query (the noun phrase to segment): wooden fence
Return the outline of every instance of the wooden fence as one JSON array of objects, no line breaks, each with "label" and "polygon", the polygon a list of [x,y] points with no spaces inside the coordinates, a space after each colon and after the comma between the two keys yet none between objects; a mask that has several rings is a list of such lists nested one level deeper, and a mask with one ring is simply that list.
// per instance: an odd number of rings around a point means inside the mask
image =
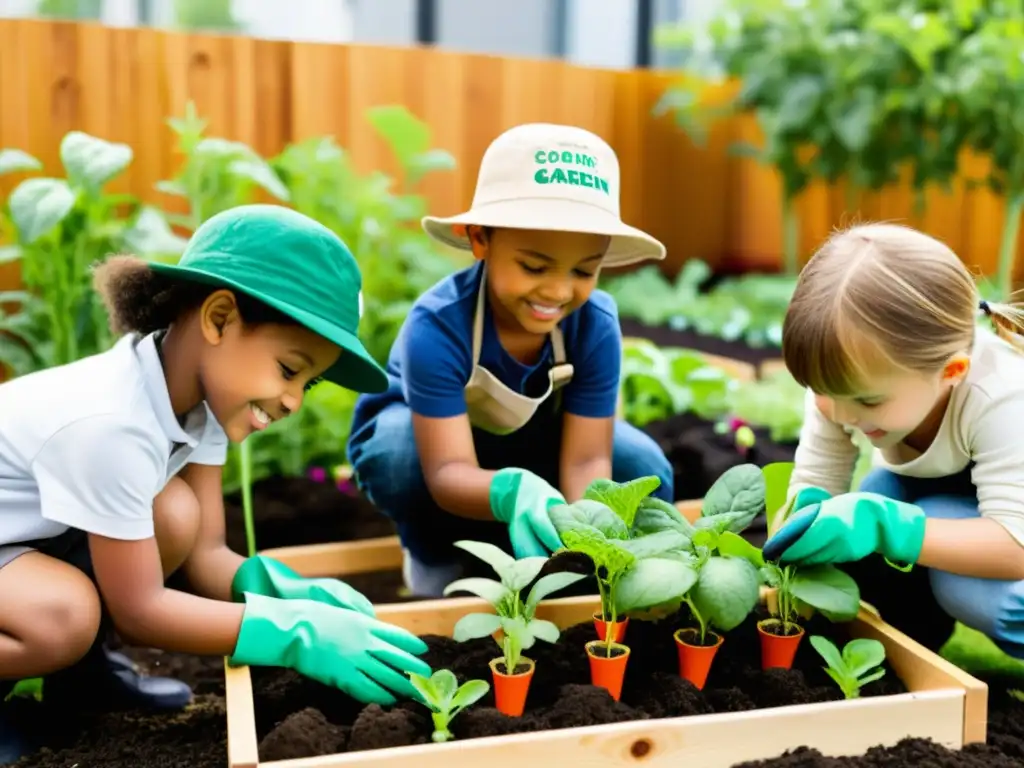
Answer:
[{"label": "wooden fence", "polygon": [[[664,267],[671,274],[688,258],[699,257],[724,268],[776,268],[781,260],[780,190],[773,171],[726,152],[731,141],[757,139],[751,120],[734,120],[715,128],[706,147],[695,147],[668,117],[653,117],[653,107],[673,80],[673,73],[582,68],[557,61],[523,60],[429,49],[296,43],[33,20],[0,20],[0,147],[19,147],[41,158],[50,173],[60,174],[58,147],[64,133],[75,128],[134,147],[135,161],[116,187],[166,206],[171,203],[153,189],[156,181],[170,177],[179,163],[167,118],[180,114],[192,99],[214,135],[248,142],[266,156],[279,152],[288,142],[328,133],[352,153],[358,167],[393,169],[393,161],[364,118],[367,107],[401,102],[432,126],[435,144],[455,154],[459,170],[430,179],[425,188],[433,212],[452,213],[470,204],[478,163],[487,145],[501,130],[526,121],[566,122],[583,126],[606,138],[617,151],[622,168],[622,211],[624,219],[664,240],[671,254]],[[1003,203],[987,191],[959,185],[953,194],[929,193],[926,215],[916,219],[909,190],[897,188],[865,197],[848,209],[845,191],[817,185],[800,202],[802,253],[809,253],[833,227],[859,219],[902,220],[943,238],[980,272],[993,272],[1003,216]],[[6,194],[17,179],[0,179],[0,194]]]}]

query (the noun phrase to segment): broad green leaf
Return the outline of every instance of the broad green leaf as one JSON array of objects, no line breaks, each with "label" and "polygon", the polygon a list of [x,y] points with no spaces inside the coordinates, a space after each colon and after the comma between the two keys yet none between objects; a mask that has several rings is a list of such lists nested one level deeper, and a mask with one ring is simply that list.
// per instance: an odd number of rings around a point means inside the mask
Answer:
[{"label": "broad green leaf", "polygon": [[496,607],[511,594],[510,589],[497,581],[480,577],[472,577],[454,580],[444,588],[443,594],[447,596],[460,591],[469,592],[480,597]]},{"label": "broad green leaf", "polygon": [[689,548],[691,542],[686,536],[674,531],[666,530],[632,539],[612,542],[615,546],[625,549],[638,559],[656,557],[672,550],[685,550]]},{"label": "broad green leaf", "polygon": [[791,477],[795,466],[794,462],[776,462],[767,465],[761,469],[765,480],[765,505],[770,524],[775,514],[785,506]]},{"label": "broad green leaf", "polygon": [[632,554],[614,545],[597,531],[593,530],[575,530],[567,531],[563,537],[563,541],[568,549],[587,555],[594,563],[596,569],[607,569],[607,578],[611,578],[623,572],[633,564],[636,560]]},{"label": "broad green leaf", "polygon": [[527,625],[530,634],[534,637],[549,643],[556,643],[560,635],[560,632],[557,626],[553,622],[546,620],[533,618]]},{"label": "broad green leaf", "polygon": [[260,158],[247,158],[232,161],[229,167],[230,172],[235,175],[246,179],[257,185],[278,199],[285,202],[290,202],[290,194],[287,188],[269,165]]},{"label": "broad green leaf", "polygon": [[640,502],[660,486],[660,479],[655,476],[646,476],[623,483],[619,483],[606,479],[599,479],[592,482],[584,492],[584,498],[600,502],[606,505],[622,519],[628,529],[632,527]]},{"label": "broad green leaf", "polygon": [[649,558],[635,563],[620,580],[615,590],[616,610],[623,615],[630,611],[646,609],[679,599],[689,591],[699,577],[693,566],[677,560],[660,558]]},{"label": "broad green leaf", "polygon": [[446,707],[454,696],[458,688],[458,682],[456,676],[451,670],[445,669],[441,669],[434,672],[431,677],[431,683],[437,695],[439,703],[443,703]]},{"label": "broad green leaf", "polygon": [[504,580],[504,575],[515,562],[515,558],[498,547],[489,543],[466,540],[454,541],[454,545],[468,552],[491,566],[498,576]]},{"label": "broad green leaf", "polygon": [[410,183],[415,184],[422,178],[432,172],[456,170],[457,164],[454,156],[446,150],[440,149],[433,149],[415,155],[410,158],[407,170]]},{"label": "broad green leaf", "polygon": [[844,663],[841,655],[835,644],[826,637],[818,635],[813,635],[808,639],[813,647],[825,661],[829,668],[841,672],[845,669]]},{"label": "broad green leaf", "polygon": [[859,588],[855,580],[843,571],[830,564],[815,566],[799,568],[791,579],[790,588],[792,595],[799,600],[813,607],[834,622],[845,622],[854,619],[860,611],[860,597]]},{"label": "broad green leaf", "polygon": [[546,563],[548,558],[537,556],[533,557],[525,557],[514,561],[502,575],[502,582],[511,592],[518,592],[534,581]]},{"label": "broad green leaf", "polygon": [[60,157],[72,185],[85,187],[95,192],[110,180],[125,170],[133,159],[133,150],[128,144],[114,143],[77,131],[72,131],[64,136],[60,146]]},{"label": "broad green leaf", "polygon": [[648,535],[665,530],[673,530],[691,539],[694,533],[694,527],[683,515],[676,506],[656,497],[647,496],[640,504],[633,526],[634,535],[639,534]]},{"label": "broad green leaf", "polygon": [[8,201],[11,219],[18,231],[20,240],[23,244],[31,244],[49,233],[65,219],[75,205],[76,196],[66,182],[60,179],[48,178],[32,178],[20,183],[11,194]]},{"label": "broad green leaf", "polygon": [[886,673],[886,671],[883,667],[870,674],[863,676],[859,676],[858,679],[859,684],[862,688],[868,684],[884,677]]},{"label": "broad green leaf", "polygon": [[709,559],[701,569],[696,583],[690,592],[690,598],[701,615],[718,629],[728,632],[744,621],[757,604],[759,597],[759,587],[758,572],[751,563],[744,559],[717,556]]},{"label": "broad green leaf", "polygon": [[765,479],[760,468],[752,464],[743,464],[731,468],[721,475],[705,495],[702,513],[703,517],[715,517],[730,514],[729,530],[738,533],[745,529],[755,518],[765,510]]},{"label": "broad green leaf", "polygon": [[437,695],[433,685],[432,679],[423,676],[417,673],[409,672],[410,682],[422,698],[424,704],[434,710],[437,700]]},{"label": "broad green leaf", "polygon": [[583,579],[584,575],[568,572],[549,573],[538,580],[531,589],[525,602],[527,615],[532,617],[538,604],[548,596]]},{"label": "broad green leaf", "polygon": [[842,659],[850,675],[859,678],[867,672],[882,664],[886,656],[885,647],[881,642],[868,638],[856,638],[847,642],[842,651]]},{"label": "broad green leaf", "polygon": [[534,643],[534,637],[530,634],[527,622],[521,617],[502,617],[500,623],[500,627],[505,635],[503,643],[511,643],[513,648],[517,653],[523,650],[531,648]]},{"label": "broad green leaf", "polygon": [[432,138],[429,125],[418,118],[403,105],[385,105],[370,108],[366,114],[368,120],[379,134],[385,139],[403,167],[407,169],[414,163],[414,159],[429,150]]},{"label": "broad green leaf", "polygon": [[502,618],[495,614],[473,613],[466,615],[459,620],[453,629],[453,638],[458,642],[464,642],[471,639],[475,639],[493,635],[497,630],[502,628]]},{"label": "broad green leaf", "polygon": [[567,531],[587,527],[594,528],[607,538],[622,539],[628,538],[629,528],[625,523],[610,507],[598,500],[583,498],[570,505],[556,505],[549,510],[549,517],[560,536]]},{"label": "broad green leaf", "polygon": [[720,555],[739,557],[745,559],[759,569],[765,565],[761,550],[742,537],[730,531],[725,531],[719,535],[717,543],[718,551]]},{"label": "broad green leaf", "polygon": [[42,170],[43,166],[38,159],[19,149],[11,148],[0,150],[0,175],[10,173]]},{"label": "broad green leaf", "polygon": [[452,710],[460,710],[472,705],[488,693],[490,686],[486,681],[476,679],[465,682],[458,690],[451,702],[451,706]]}]

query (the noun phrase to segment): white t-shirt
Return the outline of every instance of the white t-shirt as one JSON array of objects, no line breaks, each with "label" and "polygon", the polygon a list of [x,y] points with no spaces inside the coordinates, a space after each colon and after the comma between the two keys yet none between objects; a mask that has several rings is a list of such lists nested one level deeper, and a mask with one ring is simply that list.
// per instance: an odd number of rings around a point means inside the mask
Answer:
[{"label": "white t-shirt", "polygon": [[[892,448],[873,451],[872,464],[907,477],[933,478],[950,476],[961,472],[973,461],[971,478],[977,489],[980,514],[999,522],[1024,546],[1024,355],[987,329],[978,329],[968,375],[954,390],[935,440],[923,454],[901,443]],[[804,419],[789,489],[790,499],[804,487],[817,486],[834,495],[849,492],[858,451],[851,438],[851,431],[829,420],[817,409],[812,392],[807,391]]]},{"label": "white t-shirt", "polygon": [[72,528],[117,539],[134,540],[149,538],[154,534],[152,507],[155,497],[186,463],[224,465],[228,439],[204,401],[179,424],[172,408],[154,334],[143,337],[131,334],[120,339],[110,350],[75,362],[20,377],[0,385],[0,545],[52,537]]}]

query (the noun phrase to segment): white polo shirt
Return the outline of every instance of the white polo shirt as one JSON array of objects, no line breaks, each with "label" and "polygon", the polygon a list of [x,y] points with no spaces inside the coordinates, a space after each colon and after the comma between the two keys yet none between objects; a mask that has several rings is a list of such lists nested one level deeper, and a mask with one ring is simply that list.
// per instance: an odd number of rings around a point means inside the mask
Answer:
[{"label": "white polo shirt", "polygon": [[[923,454],[901,443],[883,451],[873,449],[872,464],[900,475],[918,478],[939,478],[957,474],[973,464],[970,477],[976,487],[980,514],[1001,524],[1017,541],[1024,545],[1024,355],[987,329],[978,329],[968,374],[955,388],[934,441]],[[811,391],[806,392],[805,415],[789,489],[789,499],[805,487],[818,486],[835,495],[849,492],[859,451],[852,441],[853,430],[828,420],[817,408]],[[777,515],[773,530],[783,522]]]},{"label": "white polo shirt", "polygon": [[186,463],[221,465],[226,461],[227,437],[204,402],[187,415],[183,427],[174,415],[154,335],[128,334],[107,351],[70,364],[37,372],[0,384],[0,545],[56,536],[69,528],[123,540],[145,539],[154,535],[152,507],[155,497]]}]

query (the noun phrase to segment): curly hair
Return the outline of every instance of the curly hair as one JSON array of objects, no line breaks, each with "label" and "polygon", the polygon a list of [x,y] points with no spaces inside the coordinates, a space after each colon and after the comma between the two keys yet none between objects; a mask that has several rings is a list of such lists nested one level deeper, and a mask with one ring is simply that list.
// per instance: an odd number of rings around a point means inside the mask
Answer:
[{"label": "curly hair", "polygon": [[[132,332],[145,335],[168,327],[187,313],[200,307],[217,286],[167,276],[151,270],[145,260],[129,255],[119,255],[111,257],[93,267],[93,285],[108,311],[110,329],[117,336]],[[292,325],[298,324],[294,319],[248,295],[233,289],[243,323],[253,325],[268,323]]]}]

